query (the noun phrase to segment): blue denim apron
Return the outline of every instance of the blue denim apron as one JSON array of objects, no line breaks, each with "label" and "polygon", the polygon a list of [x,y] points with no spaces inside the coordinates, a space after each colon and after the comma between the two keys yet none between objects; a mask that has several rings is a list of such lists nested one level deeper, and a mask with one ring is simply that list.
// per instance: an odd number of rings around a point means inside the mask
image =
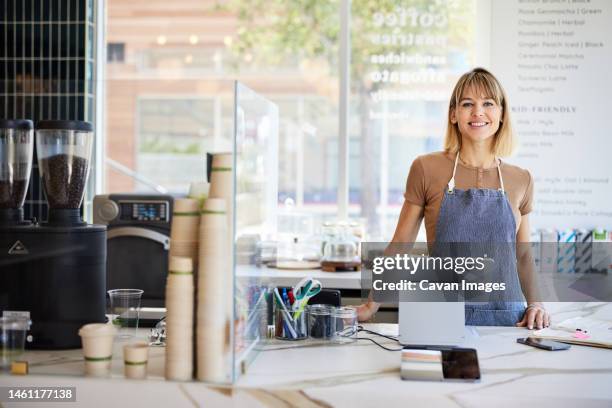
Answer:
[{"label": "blue denim apron", "polygon": [[[434,245],[434,254],[442,257],[444,243],[471,243],[489,245],[488,253],[495,259],[494,267],[506,283],[506,291],[501,300],[496,300],[493,295],[488,302],[465,302],[465,316],[467,325],[489,326],[513,326],[521,319],[525,309],[525,301],[515,301],[524,299],[522,293],[518,277],[516,259],[516,224],[512,210],[505,193],[501,171],[499,165],[497,167],[501,186],[500,190],[486,189],[476,189],[460,190],[455,188],[455,176],[459,157],[458,153],[454,164],[453,175],[445,191],[436,226],[436,241]],[[458,254],[462,256],[468,256],[468,254]]]}]

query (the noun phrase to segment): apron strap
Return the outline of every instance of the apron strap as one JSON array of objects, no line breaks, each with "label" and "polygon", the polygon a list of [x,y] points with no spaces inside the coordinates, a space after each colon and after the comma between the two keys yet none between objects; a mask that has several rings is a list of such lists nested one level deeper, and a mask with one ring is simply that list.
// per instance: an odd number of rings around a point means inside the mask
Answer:
[{"label": "apron strap", "polygon": [[500,182],[500,189],[503,194],[505,193],[504,185],[501,170],[501,161],[500,159],[496,157],[495,159],[497,162],[497,168],[499,176]]},{"label": "apron strap", "polygon": [[455,176],[458,162],[459,158],[459,152],[457,152],[456,159],[455,159],[453,171],[452,176],[448,184],[448,193],[453,193],[455,186]]},{"label": "apron strap", "polygon": [[[457,153],[454,164],[452,176],[448,184],[448,193],[453,193],[455,186],[455,179],[456,171],[459,159],[459,152],[457,152]],[[500,165],[501,167],[501,161],[496,155],[495,159],[497,163],[497,168],[500,181],[500,187],[501,185],[500,191],[505,194],[505,190]]]}]

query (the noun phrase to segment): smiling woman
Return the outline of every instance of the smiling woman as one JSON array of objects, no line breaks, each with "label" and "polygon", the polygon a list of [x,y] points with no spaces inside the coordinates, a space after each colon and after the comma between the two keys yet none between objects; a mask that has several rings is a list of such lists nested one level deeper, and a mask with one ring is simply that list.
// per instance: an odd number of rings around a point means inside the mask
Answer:
[{"label": "smiling woman", "polygon": [[[549,316],[540,303],[533,282],[533,260],[530,253],[522,251],[501,251],[505,243],[529,242],[528,214],[532,211],[533,189],[532,177],[528,171],[501,161],[498,157],[511,155],[513,148],[514,140],[506,94],[497,79],[484,68],[476,68],[461,77],[455,87],[449,104],[445,151],[419,156],[412,164],[408,178],[404,203],[392,242],[397,243],[412,243],[424,217],[430,254],[441,257],[446,243],[487,243],[494,254],[496,272],[503,277],[506,289],[506,297],[502,299],[493,298],[489,302],[473,303],[466,302],[466,325],[515,325],[540,328],[549,325]],[[367,319],[377,308],[376,303],[370,302],[360,308],[360,319]],[[517,299],[527,299],[528,306]]]}]

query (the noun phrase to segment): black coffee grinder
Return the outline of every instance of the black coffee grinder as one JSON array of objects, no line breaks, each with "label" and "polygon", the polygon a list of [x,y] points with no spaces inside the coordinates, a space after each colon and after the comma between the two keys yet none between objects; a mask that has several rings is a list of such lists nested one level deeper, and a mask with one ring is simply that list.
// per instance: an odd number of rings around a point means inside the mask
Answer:
[{"label": "black coffee grinder", "polygon": [[[48,222],[39,224],[23,221],[22,209],[32,161],[32,126],[30,121],[0,121],[0,311],[14,311],[29,312],[32,321],[31,332],[33,339],[26,347],[41,349],[80,348],[79,328],[86,323],[105,321],[106,246],[106,226],[86,224],[82,219],[80,209],[89,172],[94,137],[92,124],[86,122],[72,121],[41,121],[36,124],[36,150],[41,177],[49,207]],[[29,122],[28,130],[24,123]]]}]

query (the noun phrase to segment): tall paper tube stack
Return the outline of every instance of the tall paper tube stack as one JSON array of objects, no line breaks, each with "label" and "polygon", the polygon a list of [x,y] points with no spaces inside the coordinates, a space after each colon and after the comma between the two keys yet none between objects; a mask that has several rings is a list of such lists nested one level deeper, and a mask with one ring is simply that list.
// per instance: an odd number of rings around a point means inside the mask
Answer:
[{"label": "tall paper tube stack", "polygon": [[[211,170],[209,198],[219,198],[225,200],[226,210],[226,217],[228,230],[227,237],[227,246],[226,250],[228,261],[232,260],[234,255],[233,228],[234,217],[233,210],[233,177],[232,173],[233,163],[233,153],[214,153],[212,161]],[[228,263],[230,267],[225,270],[227,274],[225,291],[228,295],[225,299],[225,314],[229,323],[233,317],[233,293],[234,293],[231,263]],[[229,342],[229,338],[225,340]]]},{"label": "tall paper tube stack", "polygon": [[199,221],[200,216],[199,211],[199,201],[195,199],[185,198],[175,199],[172,219],[170,239],[170,256],[188,257],[192,259],[194,266],[194,271],[198,261]]},{"label": "tall paper tube stack", "polygon": [[205,201],[201,212],[197,306],[196,345],[197,379],[201,381],[214,382],[225,382],[227,373],[225,352],[227,317],[226,308],[227,299],[233,297],[233,293],[227,291],[227,280],[231,280],[230,261],[228,254],[228,228],[226,208],[226,200],[218,198],[210,198]]},{"label": "tall paper tube stack", "polygon": [[170,380],[189,381],[193,376],[193,350],[194,294],[193,263],[190,257],[170,257],[169,270],[166,287],[166,354],[165,377]]}]

